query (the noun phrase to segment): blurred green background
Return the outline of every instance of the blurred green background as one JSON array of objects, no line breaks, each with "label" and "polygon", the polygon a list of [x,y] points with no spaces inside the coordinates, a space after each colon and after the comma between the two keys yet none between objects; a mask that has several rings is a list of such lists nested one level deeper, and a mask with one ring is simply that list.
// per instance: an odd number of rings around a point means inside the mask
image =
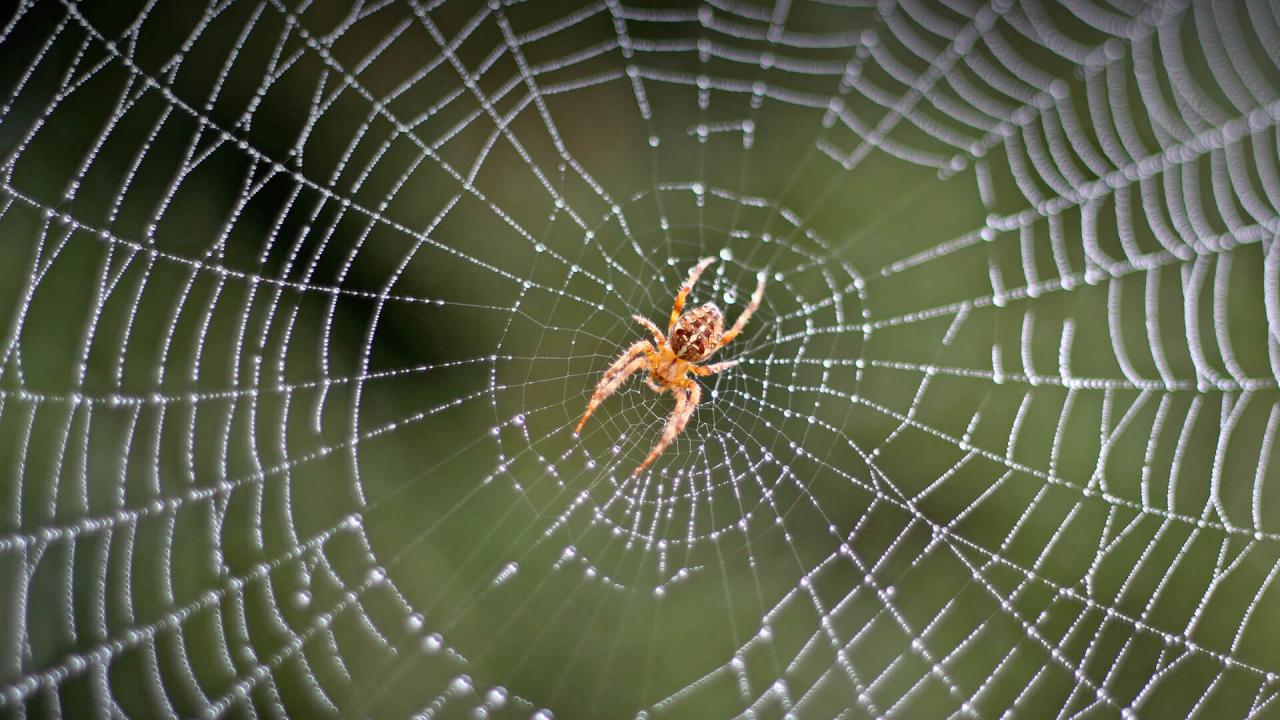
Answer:
[{"label": "blurred green background", "polygon": [[[1277,185],[1275,8],[1263,2],[1119,7],[1037,3],[649,2],[65,3],[40,0],[7,10],[0,42],[0,318],[5,318],[0,391],[0,715],[526,717],[542,707],[560,717],[1119,717],[1274,716],[1280,620],[1277,592],[1276,345],[1265,315]],[[602,369],[641,333],[633,312],[662,322],[686,270],[702,256],[718,257],[692,296],[738,315],[761,273],[769,280],[761,310],[722,357],[742,364],[703,383],[705,401],[650,474],[631,479],[673,406],[635,380],[598,410],[580,439],[570,433]]]}]

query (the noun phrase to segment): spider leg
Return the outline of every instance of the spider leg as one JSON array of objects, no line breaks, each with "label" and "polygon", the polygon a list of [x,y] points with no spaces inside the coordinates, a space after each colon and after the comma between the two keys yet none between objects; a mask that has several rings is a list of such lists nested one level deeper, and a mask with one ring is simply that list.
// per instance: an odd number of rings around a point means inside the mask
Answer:
[{"label": "spider leg", "polygon": [[660,439],[643,462],[633,472],[633,476],[639,476],[667,447],[683,430],[698,405],[701,395],[701,386],[689,380],[686,385],[673,387],[672,392],[676,399],[676,406],[669,418]]},{"label": "spider leg", "polygon": [[755,290],[747,307],[737,319],[731,329],[724,333],[717,347],[722,347],[730,342],[739,335],[751,317],[758,308],[762,298],[765,285],[765,279],[762,273],[758,278],[758,282]]},{"label": "spider leg", "polygon": [[654,360],[651,356],[654,352],[652,344],[646,340],[640,340],[632,345],[615,361],[605,370],[596,388],[580,421],[574,431],[576,436],[592,413],[605,399],[619,388],[631,374],[653,364]]},{"label": "spider leg", "polygon": [[668,327],[668,333],[670,333],[682,312],[688,295],[704,270],[715,261],[715,257],[702,258],[691,270],[688,277],[676,295]]},{"label": "spider leg", "polygon": [[660,350],[649,352],[648,357],[650,365],[649,372],[643,379],[650,389],[659,394],[669,389],[665,382],[660,381],[657,374],[659,366],[662,364],[664,357],[670,354],[669,349],[662,347]]},{"label": "spider leg", "polygon": [[705,366],[694,365],[690,367],[690,371],[699,376],[704,377],[713,375],[736,366],[740,362],[737,360],[732,360],[712,364]]},{"label": "spider leg", "polygon": [[654,322],[643,316],[636,314],[631,317],[646,328],[653,334],[655,347],[658,349],[664,348],[666,342],[666,338]]}]

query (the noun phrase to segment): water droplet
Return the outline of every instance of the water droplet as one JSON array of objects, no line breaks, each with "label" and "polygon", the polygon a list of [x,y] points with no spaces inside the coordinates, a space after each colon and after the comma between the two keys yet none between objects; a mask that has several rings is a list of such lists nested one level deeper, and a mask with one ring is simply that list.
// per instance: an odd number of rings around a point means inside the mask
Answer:
[{"label": "water droplet", "polygon": [[501,686],[497,686],[490,689],[485,696],[485,701],[491,706],[496,709],[504,706],[508,698],[508,694],[505,688]]},{"label": "water droplet", "polygon": [[518,572],[519,566],[514,560],[506,564],[498,573],[492,582],[494,587],[500,586],[510,580]]},{"label": "water droplet", "polygon": [[734,257],[732,249],[727,246],[722,248],[719,252],[719,256],[721,260],[727,261],[731,261]]},{"label": "water droplet", "polygon": [[466,675],[460,675],[452,680],[450,684],[450,689],[455,693],[459,695],[466,695],[471,693],[473,688],[471,679]]},{"label": "water droplet", "polygon": [[424,653],[431,655],[437,654],[443,645],[443,638],[437,633],[433,633],[422,639],[421,646]]}]

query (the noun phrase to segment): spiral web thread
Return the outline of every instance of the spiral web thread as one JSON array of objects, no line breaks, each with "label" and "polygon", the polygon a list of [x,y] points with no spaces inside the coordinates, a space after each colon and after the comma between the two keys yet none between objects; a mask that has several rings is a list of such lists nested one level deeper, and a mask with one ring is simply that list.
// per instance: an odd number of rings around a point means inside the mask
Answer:
[{"label": "spiral web thread", "polygon": [[[5,243],[0,506],[0,712],[9,717],[72,715],[727,717],[1271,716],[1279,713],[1280,502],[1271,450],[1280,424],[1280,261],[1271,244],[1280,228],[1280,25],[1274,3],[999,2],[713,1],[703,3],[217,2],[187,10],[165,1],[119,6],[35,0],[3,19],[0,222]],[[695,419],[648,473],[630,478],[672,409],[636,379],[607,401],[578,439],[570,432],[603,368],[642,333],[631,314],[662,321],[686,269],[705,255],[718,258],[692,296],[739,313],[759,276],[768,282],[761,311],[721,356],[741,364],[709,380]]]}]

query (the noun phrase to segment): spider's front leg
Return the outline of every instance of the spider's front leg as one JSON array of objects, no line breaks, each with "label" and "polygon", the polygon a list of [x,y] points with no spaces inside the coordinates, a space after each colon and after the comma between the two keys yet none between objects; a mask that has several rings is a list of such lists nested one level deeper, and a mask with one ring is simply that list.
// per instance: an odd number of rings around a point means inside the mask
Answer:
[{"label": "spider's front leg", "polygon": [[666,448],[683,430],[695,410],[701,398],[701,388],[697,383],[687,380],[685,385],[672,387],[672,393],[676,399],[676,406],[669,418],[660,438],[646,459],[633,471],[633,476],[639,476]]},{"label": "spider's front leg", "polygon": [[573,433],[577,435],[595,409],[622,385],[631,374],[655,363],[653,346],[648,340],[640,340],[632,345],[612,364],[604,372],[580,421]]}]

